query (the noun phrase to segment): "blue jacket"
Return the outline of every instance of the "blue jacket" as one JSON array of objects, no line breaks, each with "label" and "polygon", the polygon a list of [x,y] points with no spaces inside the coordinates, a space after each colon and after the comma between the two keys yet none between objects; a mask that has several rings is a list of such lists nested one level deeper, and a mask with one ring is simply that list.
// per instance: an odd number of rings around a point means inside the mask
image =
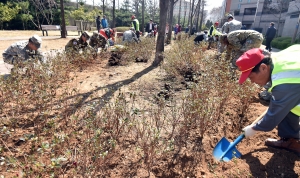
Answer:
[{"label": "blue jacket", "polygon": [[273,39],[275,37],[277,29],[276,31],[276,28],[274,26],[270,26],[267,31],[265,37],[268,38]]},{"label": "blue jacket", "polygon": [[101,22],[102,28],[108,28],[108,24],[106,19],[102,18],[104,19],[101,19]]},{"label": "blue jacket", "polygon": [[177,34],[179,29],[177,28],[179,27],[175,27],[174,29],[174,33]]}]

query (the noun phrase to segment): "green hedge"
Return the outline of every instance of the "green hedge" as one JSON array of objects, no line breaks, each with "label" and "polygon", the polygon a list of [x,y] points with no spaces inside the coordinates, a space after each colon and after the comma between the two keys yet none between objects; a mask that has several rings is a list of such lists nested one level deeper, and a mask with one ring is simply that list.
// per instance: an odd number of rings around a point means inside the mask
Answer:
[{"label": "green hedge", "polygon": [[[271,43],[272,47],[283,50],[284,49],[294,44],[300,44],[299,40],[296,40],[295,43],[292,44],[291,42],[292,38],[290,37],[276,37],[278,38],[274,38]],[[265,41],[266,41],[265,38],[263,42],[264,46],[266,44]]]}]

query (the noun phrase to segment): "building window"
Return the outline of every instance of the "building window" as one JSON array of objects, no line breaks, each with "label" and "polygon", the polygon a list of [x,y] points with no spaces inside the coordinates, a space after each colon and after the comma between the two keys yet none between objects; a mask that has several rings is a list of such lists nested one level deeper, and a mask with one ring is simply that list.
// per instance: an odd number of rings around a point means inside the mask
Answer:
[{"label": "building window", "polygon": [[244,15],[255,15],[256,9],[257,8],[245,8],[244,13]]},{"label": "building window", "polygon": [[239,2],[242,2],[242,0],[239,0]]},{"label": "building window", "polygon": [[299,14],[295,14],[297,15],[292,15],[290,16],[291,20],[293,18],[299,18]]},{"label": "building window", "polygon": [[246,1],[249,3],[252,1],[250,0]]},{"label": "building window", "polygon": [[241,4],[238,4],[238,9],[242,8],[241,7]]},{"label": "building window", "polygon": [[240,10],[234,10],[234,16],[238,16],[240,12]]}]

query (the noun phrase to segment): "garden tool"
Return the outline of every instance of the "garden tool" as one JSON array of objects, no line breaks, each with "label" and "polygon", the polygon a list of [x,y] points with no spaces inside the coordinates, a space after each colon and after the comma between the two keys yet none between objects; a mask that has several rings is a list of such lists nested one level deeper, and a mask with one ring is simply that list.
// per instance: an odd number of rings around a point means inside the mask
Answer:
[{"label": "garden tool", "polygon": [[[230,142],[224,137],[218,142],[213,151],[213,156],[216,160],[228,162],[229,161],[233,158],[239,158],[241,157],[241,153],[239,152],[235,146],[245,137],[244,131],[241,135],[239,135],[237,139],[236,139],[232,142]],[[268,109],[262,113],[252,124],[252,125],[259,121],[266,113]]]}]

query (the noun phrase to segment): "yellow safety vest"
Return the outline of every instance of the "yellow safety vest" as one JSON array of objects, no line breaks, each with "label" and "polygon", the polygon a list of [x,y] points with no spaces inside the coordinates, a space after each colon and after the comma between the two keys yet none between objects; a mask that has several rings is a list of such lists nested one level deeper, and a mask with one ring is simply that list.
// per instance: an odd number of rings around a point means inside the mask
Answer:
[{"label": "yellow safety vest", "polygon": [[213,27],[213,30],[211,35],[214,36],[218,35],[219,36],[223,34],[221,33],[216,29],[214,25],[210,26]]},{"label": "yellow safety vest", "polygon": [[[282,84],[300,84],[300,62],[299,58],[300,54],[300,45],[294,45],[272,56],[272,59],[274,66],[271,76],[272,83],[272,87],[268,90],[271,91],[276,86]],[[292,109],[291,112],[299,116],[300,116],[300,103]]]},{"label": "yellow safety vest", "polygon": [[[137,31],[139,31],[139,23],[138,19],[134,19],[132,22],[132,27]],[[136,28],[134,25],[133,21],[137,22],[136,23]]]}]

